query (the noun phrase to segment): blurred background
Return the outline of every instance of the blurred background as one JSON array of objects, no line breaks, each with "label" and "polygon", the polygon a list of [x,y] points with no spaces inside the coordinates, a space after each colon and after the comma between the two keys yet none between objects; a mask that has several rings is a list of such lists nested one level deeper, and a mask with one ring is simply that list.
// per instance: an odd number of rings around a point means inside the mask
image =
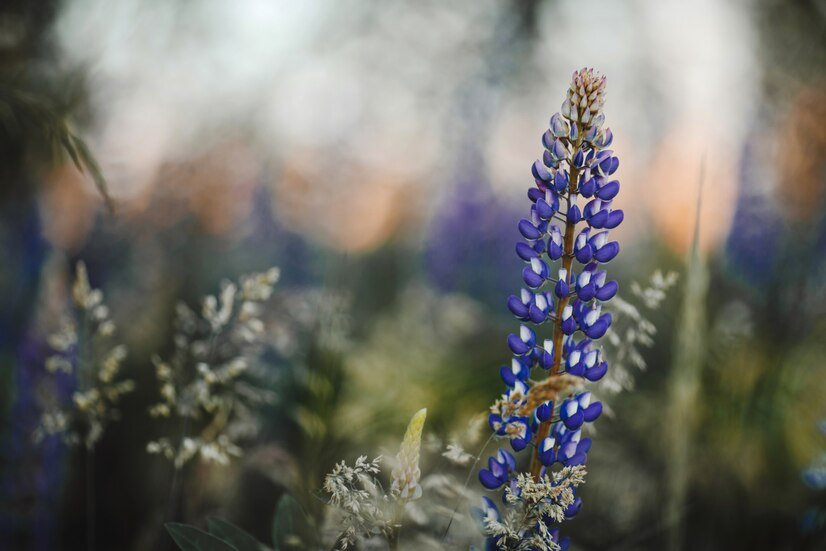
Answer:
[{"label": "blurred background", "polygon": [[[4,1],[0,15],[0,549],[85,549],[83,452],[53,439],[32,443],[40,415],[49,335],[78,259],[86,262],[93,286],[101,288],[128,353],[123,372],[137,383],[94,453],[97,546],[101,549],[156,549],[173,471],[168,462],[145,451],[159,429],[145,411],[158,398],[151,355],[170,351],[176,300],[195,306],[225,280],[278,265],[282,275],[264,315],[269,337],[265,385],[277,398],[259,410],[260,429],[228,467],[198,461],[187,468],[177,520],[198,524],[209,514],[228,518],[266,541],[277,500],[284,491],[313,493],[336,460],[394,452],[412,412],[428,407],[427,432],[435,449],[457,437],[501,392],[497,366],[509,359],[504,337],[516,326],[504,305],[520,286],[521,261],[513,254],[517,221],[529,211],[530,164],[541,154],[540,136],[561,104],[572,70],[592,66],[608,76],[606,119],[615,136],[625,222],[617,232],[624,251],[609,267],[628,303],[645,307],[628,289],[660,269],[680,277],[658,309],[646,313],[656,330],[653,347],[642,349],[646,370],[629,367],[622,392],[604,391],[612,415],[599,420],[581,514],[566,527],[577,549],[826,549],[826,104],[826,4],[821,0],[672,1],[476,0],[402,2],[91,0]],[[56,139],[63,127],[84,140],[105,178],[110,210],[89,169],[80,172]],[[422,472],[441,469],[439,452],[423,457]]]}]

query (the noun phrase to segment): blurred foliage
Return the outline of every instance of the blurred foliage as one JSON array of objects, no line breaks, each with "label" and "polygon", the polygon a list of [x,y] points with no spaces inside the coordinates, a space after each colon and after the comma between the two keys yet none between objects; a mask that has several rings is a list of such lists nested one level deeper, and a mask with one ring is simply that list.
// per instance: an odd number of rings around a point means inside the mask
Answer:
[{"label": "blurred foliage", "polygon": [[[34,157],[34,163],[38,162],[38,157],[52,164],[59,162],[63,155],[67,155],[78,170],[90,174],[98,190],[104,198],[109,209],[114,209],[106,187],[106,183],[101,170],[85,142],[70,130],[66,115],[36,88],[30,90],[21,82],[7,83],[0,81],[0,132],[3,138],[3,151],[16,147],[22,150],[18,155]],[[6,188],[5,193],[13,193],[13,189]]]},{"label": "blurred foliage", "polygon": [[[61,200],[57,209],[44,207],[43,191],[65,181],[49,177],[50,170],[72,164],[107,196],[100,170],[81,137],[95,126],[87,78],[95,68],[66,72],[53,46],[53,18],[61,3],[9,1],[0,8],[0,286],[0,547],[7,549],[81,549],[85,541],[83,457],[51,439],[36,447],[30,438],[40,416],[36,395],[44,388],[46,341],[71,265],[83,258],[95,286],[103,289],[129,353],[123,373],[137,383],[135,393],[124,398],[121,421],[102,438],[95,453],[98,540],[100,549],[169,549],[175,540],[183,549],[252,548],[251,538],[288,550],[292,530],[315,534],[324,529],[326,505],[318,489],[336,462],[395,450],[410,413],[428,407],[422,466],[426,506],[409,510],[410,538],[422,549],[435,548],[452,517],[448,543],[474,537],[466,506],[479,496],[472,483],[463,485],[474,464],[456,465],[441,455],[447,443],[459,442],[473,458],[483,446],[477,422],[501,389],[497,367],[507,359],[504,336],[512,329],[502,288],[519,286],[518,264],[508,254],[514,231],[511,210],[525,196],[493,186],[497,167],[485,161],[491,148],[511,148],[513,103],[527,102],[549,55],[540,39],[560,2],[504,2],[490,34],[469,32],[484,44],[451,43],[457,58],[485,61],[437,106],[432,94],[416,103],[393,104],[383,124],[408,111],[433,117],[448,153],[460,151],[454,167],[436,174],[414,173],[412,190],[391,207],[371,202],[359,216],[336,218],[352,193],[337,182],[350,169],[350,180],[397,177],[386,165],[418,165],[420,152],[400,138],[406,158],[361,135],[330,138],[330,149],[307,156],[317,172],[295,182],[284,158],[251,170],[223,195],[207,183],[235,176],[218,170],[230,162],[208,150],[155,174],[160,192],[147,193],[111,218],[95,204],[85,210]],[[633,389],[607,398],[613,416],[600,422],[583,494],[585,509],[567,528],[579,549],[663,549],[675,521],[685,528],[677,547],[716,550],[814,550],[826,547],[826,491],[806,485],[801,473],[825,447],[816,424],[826,416],[826,288],[826,199],[823,91],[826,17],[820,1],[759,0],[752,9],[760,64],[759,106],[746,141],[734,152],[741,162],[733,224],[725,244],[702,254],[708,294],[690,294],[682,253],[650,221],[614,269],[625,300],[636,307],[638,298],[623,291],[658,268],[681,273],[677,286],[658,310],[645,314],[657,330],[653,346],[642,354],[648,369],[631,371]],[[194,461],[183,474],[181,507],[166,519],[172,468],[144,450],[157,433],[145,411],[157,398],[150,356],[173,352],[173,307],[178,300],[193,305],[220,280],[273,265],[282,267],[283,281],[264,314],[266,383],[277,399],[257,409],[261,430],[247,445],[245,456],[223,467]],[[430,89],[457,73],[454,58],[441,73],[428,73],[428,64],[446,55],[438,50],[419,65],[407,65],[429,36],[406,36],[397,11],[364,10],[363,26],[383,24],[382,40],[395,39],[370,89],[383,89],[382,71],[406,70],[400,83]],[[383,208],[393,223],[373,249],[350,251],[319,238],[319,226],[332,227],[334,236]],[[642,162],[654,155],[663,111],[655,62],[648,58],[626,63],[634,75],[649,75],[631,90],[656,108],[643,142]],[[687,437],[684,506],[675,520],[664,515],[671,462],[667,434]],[[693,419],[667,414],[684,375],[677,350],[694,358],[696,393],[687,405]],[[66,248],[45,237],[44,226],[62,212],[74,216],[64,229],[83,224],[83,235]],[[362,171],[340,166],[334,151],[344,142],[367,158],[388,157]],[[679,321],[686,307],[697,312],[706,328],[699,338]],[[432,221],[423,201],[439,186],[447,188]],[[669,176],[658,175],[657,194],[672,202]],[[464,23],[452,13],[439,22],[457,36]],[[507,124],[494,126],[500,109]],[[627,28],[621,16],[612,25]]]}]

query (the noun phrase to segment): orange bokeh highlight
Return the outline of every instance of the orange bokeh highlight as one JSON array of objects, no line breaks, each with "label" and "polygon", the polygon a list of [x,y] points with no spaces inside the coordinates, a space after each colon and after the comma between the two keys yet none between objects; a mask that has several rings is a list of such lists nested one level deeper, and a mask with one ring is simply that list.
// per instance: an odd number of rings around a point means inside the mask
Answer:
[{"label": "orange bokeh highlight", "polygon": [[803,221],[811,220],[821,209],[826,188],[824,184],[824,172],[826,165],[826,84],[820,83],[804,89],[792,99],[788,112],[782,118],[776,135],[778,141],[775,148],[779,170],[780,185],[777,194],[783,198],[782,204],[790,218]]},{"label": "orange bokeh highlight", "polygon": [[310,239],[347,252],[365,252],[375,249],[390,239],[405,223],[409,222],[416,209],[406,177],[390,168],[376,164],[365,164],[350,160],[345,163],[318,166],[317,161],[324,156],[320,155],[295,156],[288,162],[279,178],[274,183],[273,203],[277,216],[290,229],[301,233]]},{"label": "orange bokeh highlight", "polygon": [[714,124],[703,124],[704,121],[684,121],[672,127],[660,142],[647,169],[639,173],[645,192],[641,197],[648,205],[648,211],[654,223],[655,229],[666,245],[679,254],[687,252],[693,239],[699,187],[702,178],[702,204],[700,212],[700,251],[706,253],[715,249],[728,234],[736,202],[737,188],[737,164],[740,151],[733,151],[728,143],[714,138],[723,134],[714,132]]},{"label": "orange bokeh highlight", "polygon": [[46,174],[42,191],[38,197],[38,206],[41,216],[43,237],[57,249],[73,252],[81,248],[85,242],[93,226],[96,213],[103,203],[86,176],[79,171],[72,163],[68,161]]}]

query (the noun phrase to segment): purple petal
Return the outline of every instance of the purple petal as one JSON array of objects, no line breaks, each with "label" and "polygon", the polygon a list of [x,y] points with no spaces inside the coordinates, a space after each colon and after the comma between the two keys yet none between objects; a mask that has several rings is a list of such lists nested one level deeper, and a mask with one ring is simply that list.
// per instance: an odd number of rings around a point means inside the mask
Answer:
[{"label": "purple petal", "polygon": [[622,222],[624,218],[624,214],[622,210],[614,210],[609,214],[604,226],[606,228],[611,229],[615,228]]},{"label": "purple petal", "polygon": [[607,362],[603,361],[598,364],[592,368],[586,370],[584,375],[587,380],[594,382],[599,380],[606,374],[608,367]]},{"label": "purple petal", "polygon": [[554,447],[539,453],[539,458],[543,465],[547,466],[551,466],[556,460]]},{"label": "purple petal", "polygon": [[575,430],[579,428],[583,424],[584,420],[584,416],[583,411],[577,410],[574,414],[570,416],[563,420],[564,425],[571,430]]},{"label": "purple petal", "polygon": [[573,165],[578,168],[581,168],[584,164],[584,155],[582,151],[583,150],[578,150],[574,157],[573,161]]},{"label": "purple petal", "polygon": [[558,298],[563,298],[567,296],[570,291],[569,284],[563,279],[557,281],[554,291]]},{"label": "purple petal", "polygon": [[606,148],[610,146],[613,140],[613,134],[610,128],[606,128],[604,134],[603,138],[598,145],[601,148]]},{"label": "purple petal", "polygon": [[543,369],[548,370],[553,366],[553,358],[551,354],[544,350],[542,350],[539,359],[539,364]]},{"label": "purple petal", "polygon": [[601,316],[594,324],[585,330],[587,336],[592,339],[599,339],[606,333],[611,324],[612,318],[610,313],[606,313]]},{"label": "purple petal", "polygon": [[524,242],[520,242],[516,244],[515,250],[518,256],[523,260],[527,261],[538,256],[538,252],[534,248]]},{"label": "purple petal", "polygon": [[547,314],[541,310],[535,305],[531,304],[528,309],[528,316],[532,322],[536,324],[540,324],[544,322],[547,318]]},{"label": "purple petal", "polygon": [[581,184],[579,191],[583,196],[587,198],[593,195],[596,189],[596,182],[594,178],[592,178],[587,181]]},{"label": "purple petal", "polygon": [[537,418],[540,422],[544,422],[549,420],[551,416],[551,409],[549,403],[541,403],[536,409],[536,414]]},{"label": "purple petal", "polygon": [[520,232],[526,239],[530,239],[532,240],[537,239],[541,236],[541,232],[527,219],[522,219],[518,224],[518,228]]},{"label": "purple petal", "polygon": [[567,189],[569,180],[567,171],[562,170],[558,170],[554,178],[554,185],[555,189],[559,192],[563,192]]},{"label": "purple petal", "polygon": [[500,376],[505,384],[509,387],[512,387],[517,377],[513,372],[509,366],[504,365],[500,367]]},{"label": "purple petal", "polygon": [[540,288],[538,287],[542,286],[545,280],[542,276],[536,273],[528,266],[523,269],[522,274],[523,280],[527,286],[533,289]]},{"label": "purple petal", "polygon": [[609,212],[603,209],[594,214],[589,218],[588,218],[587,222],[591,227],[599,229],[603,227],[609,218]]},{"label": "purple petal", "polygon": [[548,245],[548,255],[551,260],[557,260],[562,257],[563,251],[562,247],[551,240],[549,240]]},{"label": "purple petal", "polygon": [[546,202],[544,198],[539,198],[536,203],[536,209],[537,213],[542,219],[547,220],[551,218],[554,214],[555,210]]},{"label": "purple petal", "polygon": [[517,452],[521,451],[528,445],[528,440],[521,438],[512,438],[510,442],[513,449]]},{"label": "purple petal", "polygon": [[538,160],[533,163],[532,168],[532,173],[535,178],[544,182],[550,182],[552,178],[552,174],[550,172],[543,164],[543,163]]},{"label": "purple petal", "polygon": [[529,311],[528,307],[517,297],[515,295],[511,295],[507,301],[507,305],[509,309],[517,318],[524,319],[528,317]]},{"label": "purple petal", "polygon": [[618,194],[620,186],[618,181],[615,180],[608,183],[596,192],[597,197],[603,200],[611,200]]},{"label": "purple petal", "polygon": [[602,301],[607,301],[614,297],[618,290],[618,283],[615,281],[609,281],[602,286],[596,293],[596,298]]},{"label": "purple petal", "polygon": [[520,356],[525,354],[531,350],[532,346],[527,344],[521,340],[518,336],[514,334],[510,334],[507,339],[508,345],[512,352],[517,355]]},{"label": "purple petal", "polygon": [[572,365],[568,365],[566,371],[570,374],[574,376],[582,376],[585,372],[585,364],[581,361]]},{"label": "purple petal", "polygon": [[502,486],[502,482],[492,474],[489,470],[485,469],[481,469],[478,476],[481,484],[486,488],[491,490],[495,490]]},{"label": "purple petal", "polygon": [[576,141],[579,135],[579,130],[578,126],[575,121],[574,123],[572,120],[569,136],[572,141]]},{"label": "purple petal", "polygon": [[553,143],[555,139],[554,133],[550,130],[549,130],[542,134],[541,140],[543,145],[546,149],[550,149],[553,147]]},{"label": "purple petal", "polygon": [[618,243],[615,241],[606,244],[594,253],[594,258],[598,261],[602,263],[606,263],[613,259],[619,252],[620,248]]},{"label": "purple petal", "polygon": [[580,288],[577,294],[579,298],[583,301],[590,301],[596,294],[596,285],[592,282]]},{"label": "purple petal", "polygon": [[556,159],[561,160],[565,158],[567,154],[567,151],[564,145],[560,139],[556,139],[551,150],[551,153]]},{"label": "purple petal", "polygon": [[580,209],[578,205],[573,205],[568,211],[567,216],[568,222],[572,223],[576,223],[580,221],[582,217]]},{"label": "purple petal", "polygon": [[597,419],[602,412],[603,408],[601,402],[594,402],[587,407],[583,411],[583,415],[585,422],[592,422]]},{"label": "purple petal", "polygon": [[552,168],[556,168],[560,162],[554,158],[550,151],[547,150],[543,152],[543,163],[547,167]]},{"label": "purple petal", "polygon": [[[579,249],[575,254],[576,259],[583,264],[587,264],[591,259],[593,255],[593,249],[590,244],[586,244],[586,245]],[[589,298],[584,300],[590,300]]]}]

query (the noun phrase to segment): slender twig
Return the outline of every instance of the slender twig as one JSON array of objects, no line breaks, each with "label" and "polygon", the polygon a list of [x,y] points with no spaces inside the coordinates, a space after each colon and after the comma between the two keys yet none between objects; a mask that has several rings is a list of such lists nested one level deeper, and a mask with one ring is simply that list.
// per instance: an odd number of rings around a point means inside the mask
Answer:
[{"label": "slender twig", "polygon": [[[86,531],[87,549],[95,551],[96,547],[95,538],[96,527],[95,510],[94,456],[94,449],[95,443],[90,440],[91,425],[83,442],[85,449],[84,457],[85,469],[86,517]],[[80,308],[81,314],[80,333],[78,337],[78,384],[81,390],[85,390],[91,388],[94,375],[91,371],[93,367],[88,357],[91,347],[91,340],[87,312],[85,308]]]},{"label": "slender twig", "polygon": [[[465,481],[462,488],[462,494],[467,488],[471,478],[477,467],[483,453],[495,436],[493,432],[488,439],[483,445],[477,454],[474,461],[469,470]],[[462,501],[460,496],[452,512],[442,537],[441,541],[444,542],[452,525],[453,520],[460,506]]]},{"label": "slender twig", "polygon": [[[168,498],[164,522],[173,521],[176,515],[180,499],[179,495],[183,486],[183,482],[181,473],[183,466],[178,464],[176,456],[174,466],[174,470]],[[216,342],[221,331],[212,330],[210,334],[209,341],[207,348],[206,361],[211,363],[214,357]],[[182,419],[180,435],[178,442],[178,453],[189,433],[190,415],[184,415]],[[233,314],[227,325],[232,322],[236,314],[233,307]]]}]

